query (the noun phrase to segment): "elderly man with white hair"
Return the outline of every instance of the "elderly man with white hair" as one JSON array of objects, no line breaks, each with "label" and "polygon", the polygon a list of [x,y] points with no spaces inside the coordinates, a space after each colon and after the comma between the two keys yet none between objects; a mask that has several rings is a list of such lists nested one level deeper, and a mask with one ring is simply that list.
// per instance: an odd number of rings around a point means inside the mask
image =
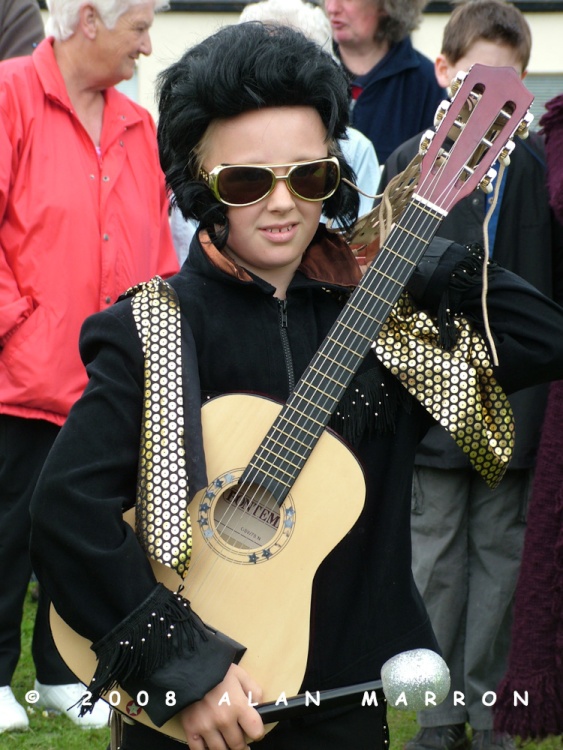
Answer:
[{"label": "elderly man with white hair", "polygon": [[[70,409],[86,385],[87,377],[78,352],[79,330],[86,317],[110,306],[126,288],[156,275],[169,276],[178,269],[168,222],[168,203],[158,156],[154,124],[148,112],[114,89],[114,85],[133,76],[138,56],[151,54],[149,30],[162,0],[50,0],[46,39],[29,55],[0,63],[0,357],[0,669],[0,732],[28,728],[28,714],[15,698],[10,686],[20,653],[22,608],[31,572],[29,557],[29,502],[44,461]],[[107,708],[79,719],[76,703],[83,689],[58,656],[48,630],[48,592],[41,592],[32,646],[40,708],[64,712],[83,728],[107,724]]]}]

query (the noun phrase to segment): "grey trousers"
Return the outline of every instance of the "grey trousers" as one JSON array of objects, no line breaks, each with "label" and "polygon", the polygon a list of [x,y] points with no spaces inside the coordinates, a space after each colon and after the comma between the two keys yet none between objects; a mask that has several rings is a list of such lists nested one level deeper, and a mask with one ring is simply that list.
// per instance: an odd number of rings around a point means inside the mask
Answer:
[{"label": "grey trousers", "polygon": [[474,730],[492,729],[495,691],[505,671],[509,648],[513,601],[520,565],[525,528],[525,515],[532,479],[532,470],[509,470],[497,488],[492,491],[473,470],[446,470],[416,467],[413,483],[413,498],[411,518],[414,578],[423,598],[452,679],[450,694],[442,704],[418,713],[419,724],[424,727],[469,723]]}]

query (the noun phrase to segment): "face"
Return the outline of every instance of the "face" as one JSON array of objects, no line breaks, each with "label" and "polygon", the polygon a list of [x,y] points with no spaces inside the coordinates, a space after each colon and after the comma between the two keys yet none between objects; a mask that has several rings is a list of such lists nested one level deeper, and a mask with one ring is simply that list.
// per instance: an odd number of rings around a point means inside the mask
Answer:
[{"label": "face", "polygon": [[[242,266],[274,285],[279,294],[283,294],[318,226],[322,210],[322,202],[309,202],[298,198],[290,192],[284,181],[278,181],[272,193],[255,204],[247,206],[229,206],[228,211],[230,229],[225,252]],[[263,109],[212,123],[207,135],[203,155],[203,168],[208,172],[220,164],[242,164],[265,165],[290,164],[327,157],[326,130],[317,111],[308,107],[297,106]],[[275,168],[274,173],[282,175],[287,173],[287,168]]]},{"label": "face", "polygon": [[381,12],[375,0],[325,0],[325,10],[331,23],[334,41],[341,46],[351,45],[372,44],[379,24]]},{"label": "face", "polygon": [[438,57],[435,64],[436,79],[446,89],[459,71],[468,71],[473,64],[481,64],[493,67],[512,67],[524,79],[525,73],[514,49],[509,46],[484,40],[479,40],[468,50],[465,56],[453,63],[449,62],[442,54]]},{"label": "face", "polygon": [[96,28],[96,35],[97,55],[100,77],[112,82],[105,85],[114,85],[120,81],[130,79],[134,73],[137,59],[142,55],[150,55],[152,48],[149,31],[154,19],[154,2],[149,2],[131,6],[129,10],[119,17],[113,29],[108,29],[98,16]]}]

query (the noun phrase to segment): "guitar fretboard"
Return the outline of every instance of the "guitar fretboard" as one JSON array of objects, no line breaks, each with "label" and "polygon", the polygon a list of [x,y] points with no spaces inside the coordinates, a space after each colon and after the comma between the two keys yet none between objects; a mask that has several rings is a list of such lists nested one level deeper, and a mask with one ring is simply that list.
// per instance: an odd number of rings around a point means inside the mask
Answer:
[{"label": "guitar fretboard", "polygon": [[378,334],[447,212],[414,197],[392,230],[385,243],[331,329],[244,472],[242,480],[267,487],[280,504],[285,498]]}]

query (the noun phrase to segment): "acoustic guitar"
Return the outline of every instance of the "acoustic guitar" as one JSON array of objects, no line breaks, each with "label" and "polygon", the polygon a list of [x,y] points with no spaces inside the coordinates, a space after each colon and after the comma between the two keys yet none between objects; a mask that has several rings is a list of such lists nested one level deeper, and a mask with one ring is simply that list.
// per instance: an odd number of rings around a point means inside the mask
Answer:
[{"label": "acoustic guitar", "polygon": [[[492,164],[498,159],[508,159],[513,144],[509,139],[516,133],[524,135],[532,116],[526,113],[533,99],[513,69],[476,65],[456,80],[457,93],[437,110],[437,132],[427,131],[421,142],[422,159],[418,184],[413,196],[284,406],[267,399],[249,395],[226,395],[210,400],[201,408],[209,484],[192,502],[193,548],[189,571],[183,580],[171,569],[151,561],[158,580],[175,592],[182,583],[185,595],[204,622],[246,647],[240,663],[264,688],[264,701],[276,701],[282,693],[290,696],[299,691],[307,662],[312,583],[318,566],[355,523],[364,506],[365,490],[362,469],[353,454],[326,425],[442,221],[454,204],[479,186],[490,190]],[[90,642],[78,635],[52,610],[52,632],[62,657],[80,680],[89,685],[97,663]],[[142,708],[143,700],[120,689],[105,698],[120,711],[157,730]],[[174,718],[158,730],[185,743],[180,719]]]}]

